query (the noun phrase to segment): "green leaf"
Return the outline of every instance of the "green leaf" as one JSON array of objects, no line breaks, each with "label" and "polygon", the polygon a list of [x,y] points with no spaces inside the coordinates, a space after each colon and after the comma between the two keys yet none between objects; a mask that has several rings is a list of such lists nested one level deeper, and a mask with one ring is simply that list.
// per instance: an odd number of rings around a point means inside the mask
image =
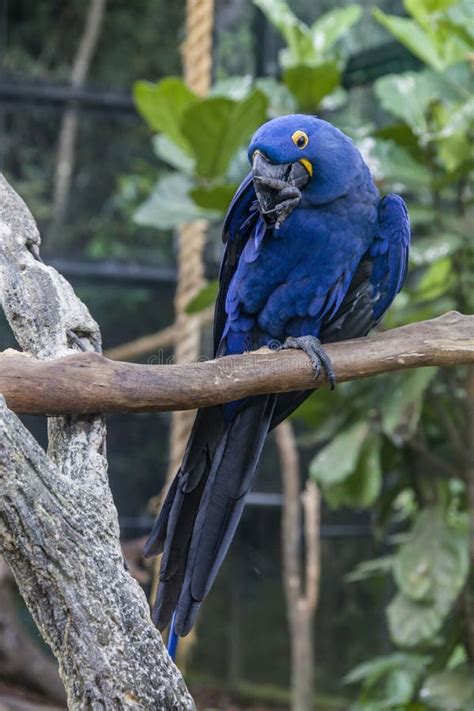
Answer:
[{"label": "green leaf", "polygon": [[452,262],[450,257],[445,257],[431,264],[424,274],[417,288],[416,295],[418,300],[423,301],[429,301],[437,298],[448,291],[452,286],[455,279],[452,266]]},{"label": "green leaf", "polygon": [[363,444],[368,436],[370,429],[368,422],[359,422],[340,433],[325,447],[319,452],[310,464],[310,474],[321,486],[330,486],[342,482],[355,470]]},{"label": "green leaf", "polygon": [[[459,102],[460,92],[458,88],[451,77],[451,72],[441,73],[426,69],[420,72],[407,71],[401,74],[389,74],[375,81],[375,91],[384,109],[405,122],[419,138],[420,141],[426,142],[426,134],[430,128],[429,121],[434,105],[440,105],[444,106],[454,101]],[[468,119],[470,112],[469,102],[467,102],[466,119]],[[444,109],[451,117],[452,115],[445,107]]]},{"label": "green leaf", "polygon": [[429,24],[429,15],[445,10],[453,4],[456,0],[404,0],[404,5],[407,11],[422,25]]},{"label": "green leaf", "polygon": [[243,144],[247,142],[255,130],[266,118],[267,99],[261,91],[255,90],[245,99],[240,101],[219,97],[211,97],[190,106],[184,114],[181,124],[182,131],[191,148],[196,159],[196,170],[199,176],[210,179],[218,178],[224,175],[235,153]]},{"label": "green leaf", "polygon": [[465,161],[472,161],[471,154],[472,143],[468,134],[459,131],[444,138],[437,139],[438,149],[438,154],[441,161],[448,172],[452,173],[458,169]]},{"label": "green leaf", "polygon": [[164,133],[186,153],[189,149],[188,145],[180,129],[180,121],[186,109],[198,100],[196,96],[179,77],[168,77],[155,84],[145,81],[137,81],[134,86],[134,99],[139,111],[154,131]]},{"label": "green leaf", "polygon": [[190,193],[192,198],[199,207],[218,211],[222,213],[226,211],[238,186],[233,183],[219,183],[213,185],[196,187]]},{"label": "green leaf", "polygon": [[450,30],[455,31],[463,37],[464,37],[467,42],[474,40],[474,24],[472,21],[472,0],[458,0],[449,7],[443,18]]},{"label": "green leaf", "polygon": [[447,65],[440,54],[439,49],[432,37],[425,32],[414,20],[395,16],[388,15],[378,8],[373,8],[372,12],[375,18],[405,46],[425,63],[439,71],[443,70]]},{"label": "green leaf", "polygon": [[323,98],[331,93],[339,86],[341,79],[341,72],[336,62],[329,61],[313,66],[309,66],[303,65],[293,66],[285,70],[283,74],[283,80],[286,85],[295,98],[298,104],[299,110],[309,112],[315,111]]},{"label": "green leaf", "polygon": [[295,99],[287,87],[282,83],[271,77],[263,77],[257,79],[255,83],[256,87],[262,91],[266,96],[268,100],[268,111],[271,116],[283,115],[296,112],[296,104]]},{"label": "green leaf", "polygon": [[393,142],[402,148],[407,150],[414,159],[419,162],[423,162],[424,155],[419,143],[419,139],[407,124],[403,123],[397,123],[384,126],[374,131],[372,135],[376,138]]},{"label": "green leaf", "polygon": [[214,304],[217,297],[219,286],[219,282],[218,279],[209,281],[189,303],[186,308],[186,313],[193,314],[200,312]]},{"label": "green leaf", "polygon": [[401,646],[409,647],[430,641],[440,630],[446,617],[463,586],[469,569],[467,535],[447,524],[440,508],[424,509],[419,515],[407,543],[401,546],[395,557],[394,566],[394,575],[400,590],[387,608],[387,612],[391,635],[394,642]]},{"label": "green leaf", "polygon": [[283,66],[302,63],[315,61],[315,54],[312,35],[310,29],[301,21],[296,16],[290,9],[284,0],[254,0],[254,4],[265,14],[267,18],[283,36],[288,46],[288,51],[281,55]]},{"label": "green leaf", "polygon": [[416,431],[419,422],[424,393],[436,374],[438,368],[428,367],[414,370],[392,376],[390,380],[390,389],[381,405],[381,417],[383,432],[398,445],[410,438]]},{"label": "green leaf", "polygon": [[340,8],[336,8],[327,12],[315,21],[311,28],[312,40],[315,51],[319,58],[330,50],[337,41],[355,24],[359,21],[362,15],[362,8],[358,5],[353,4]]},{"label": "green leaf", "polygon": [[359,461],[355,470],[341,486],[332,488],[326,491],[326,497],[331,506],[347,505],[358,508],[366,508],[372,505],[380,494],[382,482],[381,453],[381,441],[379,436],[370,433],[361,450]]},{"label": "green leaf", "polygon": [[461,3],[454,4],[454,0],[448,0],[439,3],[435,2],[412,0],[404,0],[405,7],[418,23],[432,39],[444,61],[445,66],[468,59],[468,53],[472,48],[472,28],[470,35],[469,28],[473,24],[472,6],[470,11],[464,11]]},{"label": "green leaf", "polygon": [[474,708],[474,678],[471,667],[466,665],[453,670],[448,670],[428,676],[423,685],[420,691],[420,698],[431,707],[442,709],[445,711],[458,711],[461,709],[465,710]]},{"label": "green leaf", "polygon": [[170,229],[193,221],[197,219],[213,219],[219,217],[219,213],[206,210],[198,207],[188,195],[193,184],[190,179],[181,174],[169,174],[158,181],[148,199],[139,207],[134,216],[134,220],[139,224],[155,227],[159,229]]},{"label": "green leaf", "polygon": [[158,157],[179,171],[191,176],[194,171],[194,160],[165,134],[159,134],[154,136],[152,140],[155,153]]},{"label": "green leaf", "polygon": [[419,678],[426,668],[430,660],[428,656],[400,652],[396,652],[388,655],[376,657],[376,658],[360,664],[351,670],[343,679],[343,683],[350,684],[363,682],[365,688],[371,688],[385,676],[393,671],[404,670],[412,670],[414,678]]},{"label": "green leaf", "polygon": [[379,436],[370,432],[368,423],[363,422],[357,424],[335,437],[332,442],[322,449],[310,465],[310,474],[320,483],[324,495],[330,506],[335,508],[342,505],[348,505],[360,508],[370,506],[380,493],[382,474],[380,456],[381,441]]},{"label": "green leaf", "polygon": [[221,96],[237,100],[241,100],[247,97],[252,90],[253,78],[249,75],[244,75],[246,76],[228,77],[217,81],[212,87],[210,91],[210,96]]},{"label": "green leaf", "polygon": [[423,135],[428,129],[426,114],[427,107],[432,100],[438,96],[438,92],[433,87],[433,83],[427,80],[431,75],[427,73],[407,72],[401,74],[392,74],[384,76],[377,80],[374,85],[376,94],[383,108],[394,116],[403,120],[418,135]]},{"label": "green leaf", "polygon": [[466,161],[471,160],[470,139],[470,134],[474,128],[474,97],[464,102],[437,106],[436,116],[440,129],[429,136],[430,140],[436,143],[440,159],[448,172],[453,172]]},{"label": "green leaf", "polygon": [[399,192],[411,188],[418,190],[422,187],[429,187],[431,184],[431,174],[425,166],[415,160],[409,152],[397,145],[393,141],[377,140],[370,146],[368,157],[372,171],[378,176],[382,176],[384,180],[392,184],[396,184]]},{"label": "green leaf", "polygon": [[382,557],[359,563],[352,572],[345,576],[345,580],[348,582],[357,582],[385,575],[393,569],[393,556],[384,556]]}]

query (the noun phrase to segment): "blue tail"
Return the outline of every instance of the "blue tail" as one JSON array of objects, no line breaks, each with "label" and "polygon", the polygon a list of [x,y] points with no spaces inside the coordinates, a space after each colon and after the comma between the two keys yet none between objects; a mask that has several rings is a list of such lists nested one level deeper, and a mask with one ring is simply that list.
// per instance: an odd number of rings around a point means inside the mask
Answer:
[{"label": "blue tail", "polygon": [[176,612],[174,612],[172,618],[170,625],[167,647],[168,652],[173,661],[175,661],[177,648],[178,644],[179,638],[175,630],[175,620]]}]

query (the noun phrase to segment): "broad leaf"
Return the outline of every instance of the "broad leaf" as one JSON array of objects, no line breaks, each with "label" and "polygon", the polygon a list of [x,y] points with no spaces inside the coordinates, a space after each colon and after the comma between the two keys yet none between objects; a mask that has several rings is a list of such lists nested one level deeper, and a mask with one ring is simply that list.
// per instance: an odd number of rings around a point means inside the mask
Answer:
[{"label": "broad leaf", "polygon": [[[441,73],[427,69],[420,72],[407,72],[387,75],[375,81],[375,91],[384,109],[406,122],[420,139],[427,139],[424,135],[429,129],[428,115],[432,113],[433,104],[458,102],[460,94],[459,89],[450,77],[450,72]],[[469,104],[466,112],[469,116]]]},{"label": "broad leaf", "polygon": [[345,580],[348,582],[358,582],[376,577],[383,576],[392,570],[393,566],[393,556],[386,556],[359,563],[352,572],[345,576]]},{"label": "broad leaf", "polygon": [[404,5],[407,11],[422,25],[428,24],[433,19],[428,17],[434,13],[439,13],[454,4],[455,0],[404,0]]},{"label": "broad leaf", "polygon": [[437,105],[435,113],[435,117],[439,128],[428,137],[437,145],[439,156],[446,169],[450,172],[457,170],[460,165],[471,160],[471,146],[470,135],[474,129],[474,97],[466,101],[451,103],[447,105]]},{"label": "broad leaf", "polygon": [[395,557],[394,564],[394,575],[400,591],[391,602],[387,610],[391,634],[395,644],[408,647],[417,645],[432,639],[439,631],[456,598],[464,584],[469,569],[467,539],[466,533],[447,525],[442,510],[434,508],[423,510],[419,515],[407,543],[401,546]]},{"label": "broad leaf", "polygon": [[463,37],[466,42],[472,42],[474,39],[474,24],[472,21],[472,0],[458,0],[449,7],[443,18],[443,21],[450,30],[456,32],[459,36]]},{"label": "broad leaf", "polygon": [[336,8],[327,12],[315,21],[311,28],[312,39],[315,52],[319,58],[330,50],[333,46],[353,25],[359,21],[362,15],[362,8],[358,5],[353,4],[340,8]]},{"label": "broad leaf", "polygon": [[322,449],[310,465],[310,473],[321,485],[325,497],[329,504],[335,508],[342,505],[348,505],[360,508],[366,507],[372,504],[380,493],[382,474],[380,458],[380,450],[381,444],[379,436],[370,432],[368,423],[361,422],[355,425],[335,437],[332,442]]},{"label": "broad leaf", "polygon": [[263,12],[271,23],[280,31],[284,38],[288,47],[288,51],[281,53],[282,63],[285,67],[300,63],[313,62],[315,58],[312,34],[308,26],[298,19],[288,6],[284,0],[254,0],[254,4]]},{"label": "broad leaf", "polygon": [[[373,137],[384,140],[392,141],[397,145],[407,150],[414,159],[419,162],[423,162],[424,156],[423,151],[419,144],[419,139],[407,124],[403,123],[397,123],[384,126],[373,132]],[[410,214],[411,223],[413,223],[411,211]]]},{"label": "broad leaf", "polygon": [[420,417],[424,393],[436,374],[437,369],[433,367],[427,367],[393,375],[390,379],[389,388],[383,401],[380,406],[382,426],[383,430],[396,444],[400,444],[411,437],[415,433]]},{"label": "broad leaf", "polygon": [[199,207],[224,212],[226,211],[233,196],[237,188],[236,183],[219,183],[214,185],[202,186],[192,189],[190,193],[192,198]]},{"label": "broad leaf", "polygon": [[402,74],[392,74],[384,76],[375,82],[375,92],[383,108],[390,113],[406,122],[417,135],[422,135],[428,131],[426,112],[429,102],[438,97],[437,89],[429,79],[433,75],[430,73],[406,72]]},{"label": "broad leaf", "polygon": [[249,74],[244,76],[234,77],[229,77],[217,81],[210,90],[210,96],[221,96],[237,100],[241,100],[247,97],[253,88],[253,79]]},{"label": "broad leaf", "polygon": [[429,657],[415,654],[400,652],[396,652],[391,654],[377,657],[366,662],[361,663],[354,668],[344,677],[343,682],[347,684],[365,682],[368,687],[379,681],[385,675],[390,672],[397,669],[410,667],[420,672],[424,670],[430,661]]},{"label": "broad leaf", "polygon": [[456,171],[463,163],[471,161],[471,145],[470,134],[474,127],[474,99],[459,104],[437,105],[434,114],[440,130],[430,135],[430,140],[436,142],[439,158],[448,172]]},{"label": "broad leaf", "polygon": [[189,196],[189,192],[192,187],[192,183],[185,175],[171,174],[159,179],[148,199],[139,207],[134,216],[135,221],[139,224],[155,227],[159,229],[170,229],[193,221],[197,219],[213,219],[219,217],[219,213],[200,209]]},{"label": "broad leaf", "polygon": [[437,45],[431,36],[426,33],[414,20],[395,16],[388,15],[378,8],[374,8],[372,12],[375,18],[404,45],[414,54],[427,64],[436,70],[440,71],[447,66],[441,54]]},{"label": "broad leaf", "polygon": [[218,280],[210,280],[189,303],[186,308],[186,312],[189,314],[193,314],[198,313],[214,304],[217,296],[219,285]]},{"label": "broad leaf", "polygon": [[368,422],[359,422],[340,433],[325,447],[319,452],[310,464],[310,474],[321,486],[329,486],[342,482],[355,470],[363,444],[368,436],[370,429]]},{"label": "broad leaf", "polygon": [[428,169],[423,165],[415,160],[409,152],[391,141],[378,140],[369,146],[369,153],[367,157],[370,167],[376,176],[380,176],[390,183],[397,185],[397,190],[402,191],[409,188],[413,188],[418,190],[422,187],[429,187],[431,183],[432,177]]},{"label": "broad leaf", "polygon": [[428,676],[423,685],[420,691],[420,698],[431,707],[445,711],[458,711],[461,709],[466,710],[474,708],[474,676],[472,672],[472,668],[467,665],[452,670],[448,670]]},{"label": "broad leaf", "polygon": [[155,153],[161,159],[177,170],[191,176],[194,171],[194,159],[167,136],[161,133],[154,136],[152,140]]},{"label": "broad leaf", "polygon": [[255,89],[245,100],[237,101],[222,97],[212,97],[190,106],[184,114],[181,124],[182,131],[196,159],[196,170],[199,176],[210,179],[218,178],[224,175],[233,157],[238,149],[247,142],[258,126],[265,121],[266,115],[267,99],[261,91]]},{"label": "broad leaf", "polygon": [[283,74],[283,80],[286,85],[295,98],[301,111],[314,112],[324,97],[328,95],[332,92],[339,86],[341,79],[341,72],[336,62],[330,61],[313,66],[309,66],[303,65],[293,66],[285,70]]},{"label": "broad leaf", "polygon": [[197,101],[197,97],[179,77],[168,77],[155,84],[145,81],[137,81],[134,86],[134,98],[139,111],[153,130],[165,134],[184,151],[188,151],[189,147],[180,129],[180,121],[186,109]]},{"label": "broad leaf", "polygon": [[437,298],[448,291],[452,287],[455,278],[453,270],[452,262],[450,257],[445,257],[433,263],[425,272],[418,286],[416,293],[417,299],[421,301],[429,301]]},{"label": "broad leaf", "polygon": [[265,94],[268,100],[268,111],[270,116],[274,116],[295,113],[297,108],[294,96],[291,93],[286,85],[279,81],[271,77],[264,77],[256,79],[255,86]]},{"label": "broad leaf", "polygon": [[369,434],[361,450],[359,460],[355,471],[340,485],[325,489],[325,495],[329,504],[334,507],[346,505],[358,508],[365,508],[371,506],[376,500],[380,494],[382,482],[381,453],[381,441],[379,436],[375,434]]}]

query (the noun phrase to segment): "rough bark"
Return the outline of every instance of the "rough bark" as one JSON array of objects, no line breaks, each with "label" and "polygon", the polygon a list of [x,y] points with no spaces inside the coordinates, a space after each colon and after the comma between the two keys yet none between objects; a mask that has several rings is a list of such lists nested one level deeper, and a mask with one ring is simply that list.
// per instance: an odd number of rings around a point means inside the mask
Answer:
[{"label": "rough bark", "polygon": [[[0,390],[4,395],[10,408],[21,413],[77,414],[97,412],[138,412],[189,409],[217,404],[256,394],[314,388],[327,384],[323,372],[317,379],[306,355],[295,351],[274,352],[263,349],[252,353],[192,364],[148,365],[113,362],[96,353],[80,353],[54,361],[41,362],[10,350],[0,355]],[[371,337],[327,345],[326,349],[333,363],[338,382],[359,379],[395,370],[432,365],[449,367],[474,362],[474,317],[451,312],[441,317],[395,329]],[[83,333],[70,319],[69,328],[78,332]],[[43,308],[51,310],[54,306],[44,303]],[[57,354],[63,356],[65,345]]]},{"label": "rough bark", "polygon": [[[42,634],[57,658],[70,709],[192,709],[194,705],[179,672],[168,657],[159,634],[150,621],[147,602],[139,586],[126,571],[120,546],[117,515],[108,484],[105,451],[105,425],[101,415],[50,419],[48,427],[49,445],[47,455],[2,400],[0,407],[0,549],[13,572],[19,588]],[[59,358],[76,351],[100,351],[100,335],[98,327],[69,285],[55,270],[43,264],[39,258],[39,235],[32,217],[23,202],[0,175],[0,298],[7,318],[21,347],[39,359]]]},{"label": "rough bark", "polygon": [[[276,437],[281,467],[284,499],[282,529],[283,576],[287,609],[287,615],[290,636],[292,711],[310,711],[314,705],[314,622],[319,596],[320,564],[320,553],[319,538],[320,498],[318,488],[314,482],[308,480],[304,493],[300,487],[300,470],[298,452],[292,426],[287,420],[276,429]],[[305,552],[303,566],[301,545],[303,530]],[[304,515],[304,525],[302,530],[302,511]]]}]

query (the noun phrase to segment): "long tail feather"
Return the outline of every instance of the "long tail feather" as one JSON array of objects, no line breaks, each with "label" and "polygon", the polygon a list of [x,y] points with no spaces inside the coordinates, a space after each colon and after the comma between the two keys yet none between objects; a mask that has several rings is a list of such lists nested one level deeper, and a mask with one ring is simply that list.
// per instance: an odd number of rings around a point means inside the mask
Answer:
[{"label": "long tail feather", "polygon": [[160,583],[152,618],[160,629],[165,629],[175,609],[174,629],[181,637],[190,631],[201,603],[209,591],[226,554],[243,511],[246,496],[253,482],[264,441],[270,425],[276,396],[260,396],[248,400],[233,416],[230,422],[224,422],[222,409],[202,410],[198,414],[182,465],[164,503],[161,514],[146,545],[147,556],[163,552],[160,573]]}]

